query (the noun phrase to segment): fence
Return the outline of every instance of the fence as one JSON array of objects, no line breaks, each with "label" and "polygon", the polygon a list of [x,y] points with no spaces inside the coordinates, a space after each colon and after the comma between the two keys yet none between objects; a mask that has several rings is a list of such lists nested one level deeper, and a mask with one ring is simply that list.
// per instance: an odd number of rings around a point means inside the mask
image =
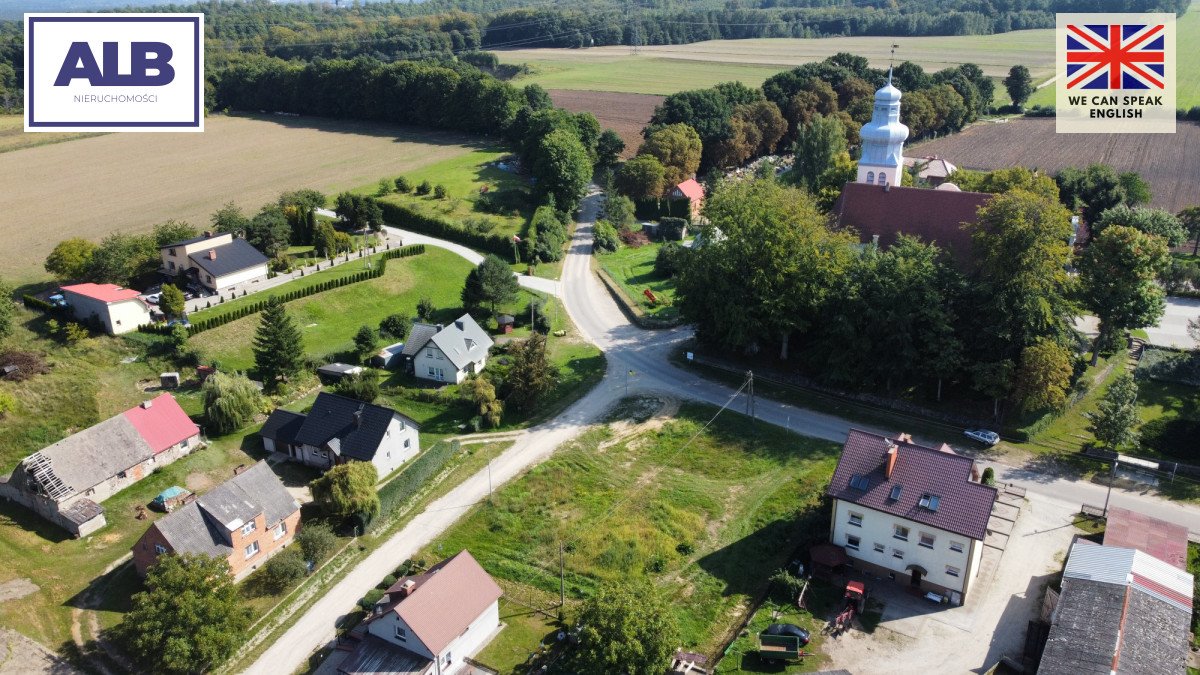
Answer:
[{"label": "fence", "polygon": [[[223,314],[196,320],[188,327],[189,337],[199,333],[260,312],[266,308],[270,297],[277,297],[286,303],[318,293],[360,282],[381,277],[385,273],[387,260],[418,255],[425,252],[425,245],[412,245],[385,252],[379,256],[379,264],[367,270],[281,293],[262,292],[269,298],[248,305],[244,305]],[[165,335],[170,333],[171,328],[163,324],[152,324],[139,327],[140,332]]]},{"label": "fence", "polygon": [[484,234],[465,230],[460,225],[443,218],[420,213],[404,205],[383,201],[379,201],[385,222],[390,225],[428,235],[453,241],[503,257],[512,256],[513,242],[508,236],[496,234]]},{"label": "fence", "polygon": [[388,516],[406,503],[426,482],[440,471],[448,461],[461,451],[461,445],[456,441],[440,441],[415,459],[398,475],[379,490],[380,514],[366,525],[366,532],[373,532],[388,522]]}]

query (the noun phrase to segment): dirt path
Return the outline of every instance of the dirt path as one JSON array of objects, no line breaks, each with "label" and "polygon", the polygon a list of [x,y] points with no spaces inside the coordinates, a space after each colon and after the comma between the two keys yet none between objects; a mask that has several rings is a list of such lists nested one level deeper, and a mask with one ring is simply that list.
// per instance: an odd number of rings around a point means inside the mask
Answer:
[{"label": "dirt path", "polygon": [[[104,582],[93,585],[80,601],[79,606],[72,609],[71,637],[74,643],[81,653],[87,653],[92,645],[97,646],[114,662],[121,665],[126,671],[134,671],[133,667],[111,643],[101,637],[102,627],[97,614],[93,609],[98,602],[105,586]],[[132,554],[128,553],[106,567],[98,578],[103,578],[132,559]],[[112,672],[100,661],[92,659],[90,665],[98,672],[108,675]],[[91,640],[85,641],[82,633],[83,621],[85,616]]]}]

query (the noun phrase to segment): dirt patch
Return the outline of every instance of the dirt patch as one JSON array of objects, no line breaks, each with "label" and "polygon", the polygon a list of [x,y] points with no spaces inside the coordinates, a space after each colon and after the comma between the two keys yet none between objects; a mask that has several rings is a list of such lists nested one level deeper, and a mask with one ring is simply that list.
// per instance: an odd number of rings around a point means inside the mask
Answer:
[{"label": "dirt patch", "polygon": [[602,128],[609,128],[615,131],[625,143],[623,158],[633,157],[642,141],[642,130],[649,122],[654,110],[666,98],[661,96],[582,90],[548,90],[555,105],[573,112],[591,112],[596,116]]},{"label": "dirt patch", "polygon": [[197,472],[193,472],[188,475],[185,481],[185,485],[188,490],[192,492],[197,492],[205,490],[214,484],[211,478],[205,474]]},{"label": "dirt patch", "polygon": [[0,602],[18,599],[34,593],[40,590],[40,587],[35,584],[28,578],[20,578],[5,582],[0,585]]},{"label": "dirt patch", "polygon": [[1054,119],[1016,119],[1005,123],[978,123],[957,134],[913,145],[905,150],[910,156],[938,155],[963,168],[986,170],[1016,166],[1024,166],[1052,173],[1069,166],[1084,166],[1096,162],[1108,164],[1120,171],[1135,171],[1151,184],[1153,198],[1150,205],[1176,212],[1195,202],[1195,158],[1200,152],[1200,125],[1179,122],[1176,134],[1056,134]]},{"label": "dirt patch", "polygon": [[19,674],[25,675],[36,674],[74,675],[79,672],[40,644],[10,629],[0,627],[0,675]]}]

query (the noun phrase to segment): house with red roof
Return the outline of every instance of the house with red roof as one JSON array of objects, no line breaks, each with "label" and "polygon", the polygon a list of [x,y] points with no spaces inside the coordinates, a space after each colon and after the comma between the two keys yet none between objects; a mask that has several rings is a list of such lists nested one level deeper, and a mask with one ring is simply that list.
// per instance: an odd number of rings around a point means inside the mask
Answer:
[{"label": "house with red roof", "polygon": [[936,449],[916,444],[906,433],[893,438],[858,430],[851,430],[827,492],[833,499],[831,542],[843,547],[855,567],[875,575],[892,578],[925,592],[943,594],[953,603],[962,605],[979,570],[988,524],[997,495],[995,488],[977,483],[974,460],[954,453],[948,446]]},{"label": "house with red roof", "polygon": [[500,630],[498,601],[503,593],[497,584],[466,550],[436,564],[426,572],[401,578],[387,591],[365,623],[365,631],[357,647],[337,668],[344,675],[365,675],[369,673],[389,673],[399,675],[445,675],[462,672],[464,660],[478,653]]},{"label": "house with red roof", "polygon": [[201,446],[200,430],[169,393],[163,393],[115,416],[65,438],[25,458],[7,479],[0,479],[0,495],[15,500],[77,536],[88,534],[105,525],[104,512],[99,503],[137,482],[158,468],[170,464]]},{"label": "house with red roof", "polygon": [[689,202],[689,213],[692,220],[699,218],[703,205],[705,197],[705,189],[699,182],[694,179],[689,179],[677,185],[670,191],[670,198],[674,200],[680,200],[687,199]]},{"label": "house with red roof", "polygon": [[151,308],[139,296],[138,291],[111,284],[81,283],[60,288],[68,308],[75,318],[84,322],[96,320],[108,334],[122,334],[136,330],[139,326],[151,323]]}]

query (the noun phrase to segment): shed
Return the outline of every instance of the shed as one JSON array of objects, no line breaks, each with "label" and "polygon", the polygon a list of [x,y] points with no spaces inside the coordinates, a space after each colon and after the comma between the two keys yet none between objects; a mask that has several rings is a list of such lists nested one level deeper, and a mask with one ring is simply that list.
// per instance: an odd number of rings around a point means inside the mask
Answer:
[{"label": "shed", "polygon": [[170,512],[179,506],[187,502],[189,497],[192,497],[192,493],[184,488],[177,486],[171,486],[158,494],[151,502],[151,506],[163,512]]},{"label": "shed", "polygon": [[497,317],[497,325],[501,333],[508,334],[512,332],[515,324],[515,317],[507,314],[502,314]]},{"label": "shed", "polygon": [[316,372],[320,377],[336,381],[344,377],[361,373],[364,369],[360,366],[336,362],[319,367]]},{"label": "shed", "polygon": [[386,346],[379,350],[376,355],[372,358],[372,365],[379,368],[390,369],[396,368],[403,363],[404,342],[399,342],[394,344]]},{"label": "shed", "polygon": [[838,568],[850,562],[850,558],[843,547],[832,543],[821,543],[810,548],[811,561],[815,573],[819,575],[830,575],[835,574]]},{"label": "shed", "polygon": [[160,374],[160,385],[162,389],[167,389],[178,388],[180,385],[180,374],[177,372],[165,372]]}]

